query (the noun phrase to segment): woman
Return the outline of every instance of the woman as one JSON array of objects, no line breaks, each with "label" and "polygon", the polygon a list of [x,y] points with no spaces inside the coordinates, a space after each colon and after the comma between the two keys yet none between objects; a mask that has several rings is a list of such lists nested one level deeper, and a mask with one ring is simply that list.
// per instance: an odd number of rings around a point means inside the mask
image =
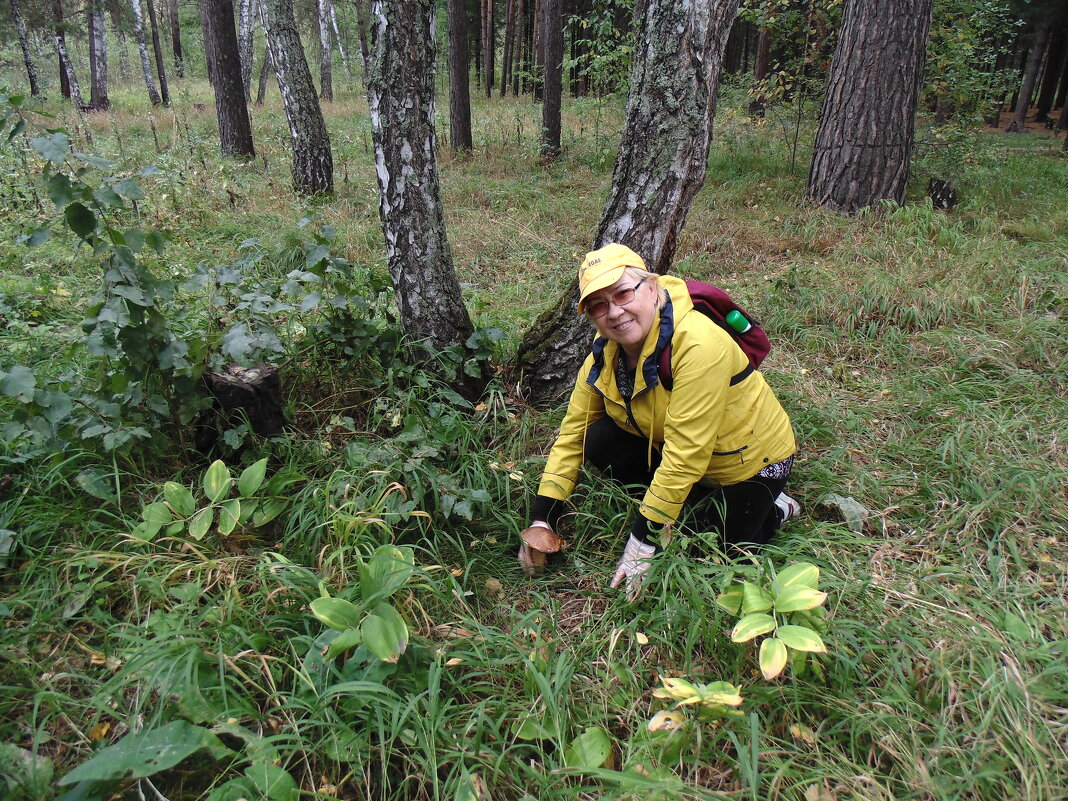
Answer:
[{"label": "woman", "polygon": [[[579,270],[579,312],[588,315],[599,335],[579,372],[559,434],[548,457],[519,554],[520,565],[529,573],[545,562],[545,556],[564,545],[554,530],[584,460],[621,483],[641,490],[640,506],[611,587],[626,579],[628,594],[634,598],[657,547],[661,528],[674,524],[684,506],[692,507],[700,530],[717,531],[725,544],[768,542],[781,522],[798,513],[798,504],[783,493],[796,448],[790,420],[760,373],[751,369],[746,355],[728,333],[694,307],[682,279],[649,273],[639,255],[623,245],[611,244],[588,254]],[[656,373],[659,355],[670,343],[672,388],[667,390]]]}]

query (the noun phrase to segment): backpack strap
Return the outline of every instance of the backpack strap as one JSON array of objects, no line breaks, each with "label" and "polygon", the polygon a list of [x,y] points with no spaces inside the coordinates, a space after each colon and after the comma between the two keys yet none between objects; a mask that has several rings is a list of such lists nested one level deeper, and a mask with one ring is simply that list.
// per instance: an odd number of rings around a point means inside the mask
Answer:
[{"label": "backpack strap", "polygon": [[[673,390],[673,377],[671,369],[671,347],[670,342],[665,349],[661,352],[658,364],[658,371],[660,382],[665,389],[669,392]],[[755,370],[752,364],[748,364],[743,370],[731,377],[729,385],[734,386],[742,382],[752,374]]]}]

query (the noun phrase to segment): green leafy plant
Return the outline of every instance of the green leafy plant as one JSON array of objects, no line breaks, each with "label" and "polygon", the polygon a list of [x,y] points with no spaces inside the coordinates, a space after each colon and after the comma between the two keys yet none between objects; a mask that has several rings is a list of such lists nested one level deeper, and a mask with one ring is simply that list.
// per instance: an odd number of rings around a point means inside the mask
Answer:
[{"label": "green leafy plant", "polygon": [[[809,563],[794,563],[779,573],[765,587],[748,581],[737,582],[715,600],[717,605],[729,612],[742,615],[729,634],[733,642],[747,642],[764,635],[759,650],[758,661],[763,677],[769,680],[779,676],[789,661],[797,673],[805,667],[807,654],[826,652],[826,647],[819,632],[826,630],[822,605],[828,596],[818,589],[819,569]],[[813,661],[813,670],[820,670]]]},{"label": "green leafy plant", "polygon": [[359,584],[343,593],[350,597],[331,596],[322,588],[323,596],[311,602],[310,609],[314,617],[336,633],[327,644],[326,657],[332,659],[344,652],[362,645],[369,652],[383,662],[396,662],[406,649],[410,638],[408,626],[394,605],[387,600],[403,587],[415,572],[412,548],[383,545],[378,548],[366,559],[358,558]]},{"label": "green leafy plant", "polygon": [[184,534],[195,540],[203,540],[213,529],[221,536],[228,536],[241,529],[259,529],[277,518],[288,506],[288,499],[280,495],[283,485],[292,481],[292,477],[276,477],[265,485],[267,458],[263,458],[244,469],[235,481],[230,470],[222,460],[216,460],[206,469],[200,481],[200,498],[187,486],[174,482],[166,482],[162,489],[163,500],[147,504],[142,511],[142,521],[130,532],[133,539],[150,542],[163,530],[167,536],[176,537]]}]

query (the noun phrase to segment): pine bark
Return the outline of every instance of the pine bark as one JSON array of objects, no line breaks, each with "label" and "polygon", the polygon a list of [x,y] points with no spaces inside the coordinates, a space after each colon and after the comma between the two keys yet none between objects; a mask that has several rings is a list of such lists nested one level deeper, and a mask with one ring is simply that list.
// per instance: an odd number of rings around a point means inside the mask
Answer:
[{"label": "pine bark", "polygon": [[329,8],[330,4],[329,0],[317,0],[317,10],[319,26],[320,54],[320,98],[327,101],[333,102],[332,69],[332,51],[330,33]]},{"label": "pine bark", "polygon": [[495,49],[494,45],[495,35],[494,8],[493,0],[482,0],[482,39],[481,46],[483,81],[486,98],[491,96],[494,84],[495,65],[494,61]]},{"label": "pine bark", "polygon": [[830,67],[807,185],[808,197],[825,207],[850,215],[883,199],[904,202],[913,145],[915,116],[919,96],[932,11],[932,0],[902,0],[890,4],[879,0],[846,0],[838,44]]},{"label": "pine bark", "polygon": [[1052,32],[1045,67],[1038,97],[1035,122],[1044,122],[1049,118],[1056,92],[1057,84],[1063,72],[1068,55],[1064,46],[1065,42],[1065,30],[1059,29]]},{"label": "pine bark", "polygon": [[10,0],[11,13],[20,44],[27,73],[31,96],[40,96],[40,91],[37,70],[32,58],[27,30],[17,0]]},{"label": "pine bark", "polygon": [[290,131],[293,151],[292,178],[295,191],[305,195],[333,192],[332,154],[329,137],[313,81],[300,38],[293,10],[292,0],[267,0],[264,6],[268,44]]},{"label": "pine bark", "polygon": [[450,113],[450,147],[455,152],[470,152],[473,148],[470,94],[470,61],[468,44],[466,12],[464,0],[448,0],[447,11],[449,87]]},{"label": "pine bark", "polygon": [[241,82],[241,69],[232,0],[200,0],[200,14],[209,76],[212,78],[222,155],[240,158],[250,158],[255,156],[255,152],[246,100]]},{"label": "pine bark", "polygon": [[542,108],[541,157],[546,162],[554,160],[561,154],[561,119],[563,52],[564,47],[563,34],[563,15],[560,0],[542,0],[542,8],[544,60],[545,65]]},{"label": "pine bark", "polygon": [[[621,143],[614,167],[612,186],[593,245],[594,249],[614,241],[626,244],[642,255],[649,269],[661,273],[669,271],[692,200],[703,185],[724,48],[737,8],[738,0],[648,0],[638,20],[637,43]],[[528,401],[540,405],[559,403],[570,389],[591,340],[590,324],[576,312],[578,282],[574,278],[563,295],[525,334],[516,358]]]},{"label": "pine bark", "polygon": [[105,17],[103,10],[103,0],[90,0],[87,8],[91,85],[90,108],[96,112],[110,109],[110,101],[108,95],[108,71]]},{"label": "pine bark", "polygon": [[[474,328],[463,302],[446,233],[436,158],[434,77],[435,55],[435,0],[376,0],[372,13],[372,44],[367,79],[368,97],[380,194],[380,213],[385,239],[388,264],[405,333],[431,355],[463,349]],[[469,398],[478,395],[486,382],[482,375],[469,376],[461,368],[448,378]]]},{"label": "pine bark", "polygon": [[1006,132],[1024,132],[1026,125],[1026,116],[1037,79],[1040,65],[1048,43],[1051,31],[1052,22],[1048,15],[1039,21],[1038,30],[1027,61],[1022,80],[1021,88],[1017,94],[1013,117],[1006,127]]},{"label": "pine bark", "polygon": [[179,79],[184,79],[184,63],[182,45],[180,31],[179,8],[178,6],[179,0],[170,0],[169,7],[169,14],[171,33],[172,50],[175,67],[175,73]]},{"label": "pine bark", "polygon": [[161,44],[158,25],[153,0],[145,0],[145,5],[148,13],[155,60],[159,82],[162,105],[170,106],[169,88],[166,75],[164,56]]},{"label": "pine bark", "polygon": [[142,12],[140,0],[130,0],[131,10],[133,14],[134,33],[146,86],[151,104],[158,107],[162,101],[156,87],[148,52],[142,17]]}]

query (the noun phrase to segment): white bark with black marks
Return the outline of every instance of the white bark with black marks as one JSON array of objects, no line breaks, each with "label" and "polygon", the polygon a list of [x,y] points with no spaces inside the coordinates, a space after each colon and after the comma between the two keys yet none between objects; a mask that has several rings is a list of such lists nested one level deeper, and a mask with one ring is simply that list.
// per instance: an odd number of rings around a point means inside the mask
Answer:
[{"label": "white bark with black marks", "polygon": [[94,111],[103,111],[110,108],[110,101],[108,95],[108,70],[106,32],[103,0],[90,0],[87,7],[90,63],[91,93],[90,106]]},{"label": "white bark with black marks", "polygon": [[329,102],[333,102],[332,67],[332,54],[330,20],[330,0],[317,0],[317,13],[319,25],[320,51],[320,98]]},{"label": "white bark with black marks", "polygon": [[150,101],[153,106],[161,105],[161,99],[156,87],[148,52],[142,17],[142,12],[140,0],[130,0],[131,10],[133,14],[134,32],[142,69]]},{"label": "white bark with black marks", "polygon": [[22,52],[29,83],[31,95],[37,97],[40,93],[37,70],[31,56],[31,50],[27,30],[17,0],[10,0],[11,11]]},{"label": "white bark with black marks", "polygon": [[[463,301],[446,234],[436,158],[434,77],[435,57],[435,0],[376,0],[371,11],[371,45],[367,76],[368,94],[380,195],[380,213],[385,238],[388,264],[405,333],[433,354],[458,345],[461,349],[474,329]],[[452,378],[459,389],[469,396],[477,394],[484,384],[484,378],[465,376],[462,372]]]},{"label": "white bark with black marks", "polygon": [[[637,44],[624,125],[609,195],[593,245],[595,249],[613,241],[626,244],[642,256],[650,270],[663,274],[669,270],[691,203],[704,182],[723,53],[739,0],[648,0],[638,20]],[[577,313],[578,281],[573,279],[568,290],[525,334],[516,358],[529,402],[543,405],[560,402],[570,389],[593,336],[588,322]],[[566,265],[566,269],[577,273],[577,265]]]},{"label": "white bark with black marks", "polygon": [[267,0],[263,6],[269,52],[279,86],[290,132],[293,151],[292,175],[294,190],[305,195],[333,192],[332,154],[330,142],[322,112],[297,28],[291,0]]},{"label": "white bark with black marks", "polygon": [[254,0],[241,0],[240,4],[238,37],[239,43],[239,54],[241,65],[241,78],[246,100],[251,100],[251,79],[253,67],[255,10],[253,6]]}]

